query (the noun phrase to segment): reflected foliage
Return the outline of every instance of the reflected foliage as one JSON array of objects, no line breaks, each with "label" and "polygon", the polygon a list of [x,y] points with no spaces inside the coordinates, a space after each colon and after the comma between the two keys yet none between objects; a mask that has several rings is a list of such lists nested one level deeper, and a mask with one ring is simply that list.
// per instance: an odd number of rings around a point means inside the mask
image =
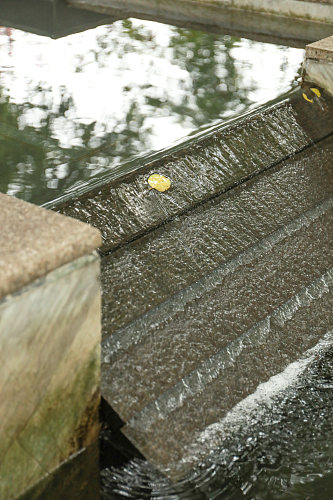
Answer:
[{"label": "reflected foliage", "polygon": [[172,113],[176,113],[179,117],[189,116],[196,128],[223,117],[224,113],[229,111],[239,111],[249,105],[251,101],[248,98],[248,93],[255,89],[250,86],[242,87],[242,71],[237,65],[231,51],[240,39],[228,36],[221,37],[196,31],[191,31],[179,29],[171,41],[171,45],[174,51],[174,57],[178,64],[188,72],[191,81],[190,92],[186,94],[179,105],[174,104],[171,109]]},{"label": "reflected foliage", "polygon": [[[196,31],[163,26],[165,33],[164,43],[160,43],[158,31],[149,23],[138,23],[131,20],[124,20],[96,30],[95,42],[87,52],[78,50],[72,69],[73,75],[84,72],[91,64],[96,70],[107,69],[110,73],[110,85],[122,72],[132,72],[131,61],[126,55],[150,57],[148,68],[143,78],[126,83],[122,80],[121,96],[125,103],[120,114],[111,109],[107,121],[80,120],[74,98],[64,87],[60,89],[60,100],[53,97],[50,83],[30,84],[28,95],[34,97],[22,103],[13,100],[9,89],[0,71],[0,190],[35,203],[41,204],[59,196],[78,182],[88,182],[93,177],[138,154],[155,148],[153,138],[164,133],[156,130],[157,119],[163,119],[163,127],[172,128],[175,123],[184,128],[183,135],[212,122],[243,110],[252,103],[248,95],[255,88],[245,81],[242,67],[238,65],[232,50],[241,40],[235,37],[221,36]],[[161,84],[159,67],[165,61],[172,66],[172,75]],[[58,130],[65,131],[70,140],[65,145]],[[109,101],[117,97],[105,94],[105,108],[109,110]],[[10,43],[15,49],[15,41]]]},{"label": "reflected foliage", "polygon": [[[53,111],[29,104],[17,104],[11,103],[9,97],[0,93],[0,191],[5,193],[12,194],[25,200],[38,204],[42,204],[59,196],[78,182],[88,181],[96,174],[109,168],[111,157],[118,163],[138,153],[142,147],[149,130],[144,124],[144,116],[141,115],[136,103],[132,102],[126,115],[125,123],[116,124],[112,132],[100,131],[96,136],[96,121],[88,124],[76,122],[71,123],[75,137],[80,138],[80,146],[62,147],[59,140],[54,136],[54,123],[60,121],[67,122],[66,113],[70,108],[72,101],[70,96],[63,95],[60,104]],[[44,111],[44,115],[38,127],[24,124],[26,112],[32,109],[36,111]]]}]

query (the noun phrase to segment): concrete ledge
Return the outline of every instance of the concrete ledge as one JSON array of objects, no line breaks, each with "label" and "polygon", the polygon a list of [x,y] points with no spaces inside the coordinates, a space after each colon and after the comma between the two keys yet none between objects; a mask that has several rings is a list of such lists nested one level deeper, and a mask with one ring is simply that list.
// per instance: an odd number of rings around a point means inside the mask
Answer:
[{"label": "concrete ledge", "polygon": [[306,58],[308,58],[323,61],[333,62],[333,36],[331,36],[315,42],[306,46]]},{"label": "concrete ledge", "polygon": [[303,66],[302,78],[304,82],[314,83],[327,91],[331,95],[333,95],[333,36],[331,36],[308,45],[306,48],[306,57]]},{"label": "concrete ledge", "polygon": [[0,300],[6,295],[14,292],[51,271],[63,265],[91,252],[101,244],[100,234],[97,230],[78,221],[41,208],[6,195],[0,193]]},{"label": "concrete ledge", "polygon": [[155,14],[161,17],[166,16],[174,16],[187,9],[192,9],[199,5],[204,6],[216,6],[237,9],[269,15],[286,17],[307,20],[324,23],[333,23],[333,6],[329,4],[325,3],[312,2],[299,0],[279,0],[277,3],[270,0],[167,0],[162,2],[157,0],[70,0],[70,4],[79,7],[106,13],[108,8],[140,14]]},{"label": "concrete ledge", "polygon": [[99,429],[98,411],[100,398],[100,360],[101,310],[99,280],[99,257],[94,250],[100,243],[100,236],[98,231],[80,222],[5,195],[0,195],[0,350],[1,354],[0,381],[0,499],[16,499],[53,471],[73,454],[96,441]]}]

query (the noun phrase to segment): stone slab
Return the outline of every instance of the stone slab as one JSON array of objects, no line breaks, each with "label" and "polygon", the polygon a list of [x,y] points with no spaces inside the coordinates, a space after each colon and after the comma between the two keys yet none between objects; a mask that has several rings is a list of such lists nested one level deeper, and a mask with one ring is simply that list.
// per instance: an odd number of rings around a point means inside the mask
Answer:
[{"label": "stone slab", "polygon": [[[125,327],[189,285],[236,257],[239,252],[243,252],[311,207],[331,196],[333,189],[332,164],[333,163],[332,140],[328,139],[321,148],[315,147],[307,151],[201,206],[103,258],[102,263],[103,317],[103,338],[112,335],[110,342],[114,344],[119,339],[125,340]],[[114,338],[115,332],[119,329],[119,334]]]},{"label": "stone slab", "polygon": [[277,3],[270,0],[165,0],[162,2],[155,0],[69,0],[72,5],[97,9],[103,12],[108,8],[124,10],[130,12],[149,14],[153,12],[162,16],[165,15],[171,16],[174,12],[178,13],[186,9],[190,10],[197,5],[213,5],[221,7],[226,7],[259,13],[271,16],[279,16],[300,19],[312,20],[318,22],[333,23],[333,6],[327,3],[310,2],[297,0],[279,0]]},{"label": "stone slab", "polygon": [[99,231],[78,221],[39,207],[4,194],[0,194],[0,299],[18,290],[55,269],[82,256],[90,253],[100,245],[101,241]]},{"label": "stone slab", "polygon": [[[88,223],[100,229],[103,239],[102,252],[112,251],[164,223],[177,215],[187,212],[203,202],[228,190],[247,179],[284,160],[331,133],[333,129],[332,103],[329,97],[324,97],[310,105],[303,99],[301,91],[283,102],[252,113],[227,125],[214,127],[209,133],[200,134],[175,148],[165,150],[161,158],[136,167],[118,179],[105,180],[104,184],[79,195],[74,199],[60,203],[56,208],[60,212]],[[147,180],[150,175],[157,172],[164,174],[172,180],[171,190],[161,193],[150,190]]]},{"label": "stone slab", "polygon": [[183,27],[228,34],[235,36],[241,36],[258,41],[285,45],[301,48],[306,44],[332,34],[332,24],[314,22],[307,19],[283,18],[283,29],[281,29],[281,19],[277,16],[265,16],[259,13],[243,10],[241,17],[238,9],[228,8],[216,3],[198,2],[192,2],[190,10],[187,4],[178,1],[175,8],[169,8],[166,2],[160,3],[158,10],[151,1],[148,7],[144,12],[138,8],[138,3],[126,4],[126,2],[118,2],[119,9],[114,8],[115,4],[103,2],[94,2],[86,0],[71,0],[71,4],[78,8],[102,13],[117,17],[136,17]]},{"label": "stone slab", "polygon": [[328,37],[315,42],[306,46],[306,58],[314,59],[318,61],[322,61],[333,62],[333,36]]},{"label": "stone slab", "polygon": [[8,296],[0,304],[0,350],[1,354],[0,381],[0,498],[11,500],[19,496],[56,468],[70,456],[97,440],[99,428],[98,412],[100,397],[100,317],[99,258],[95,254],[82,257],[57,269],[14,294]]}]

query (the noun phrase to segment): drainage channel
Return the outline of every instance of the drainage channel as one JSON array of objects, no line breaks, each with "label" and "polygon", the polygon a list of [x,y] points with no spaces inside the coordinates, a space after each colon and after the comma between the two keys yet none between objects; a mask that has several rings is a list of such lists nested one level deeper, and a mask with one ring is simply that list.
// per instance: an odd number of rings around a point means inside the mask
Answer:
[{"label": "drainage channel", "polygon": [[[288,49],[232,37],[130,19],[57,41],[39,40],[30,34],[5,28],[2,49],[7,59],[2,76],[2,143],[7,145],[4,165],[15,164],[14,172],[0,178],[3,191],[49,207],[99,228],[104,239],[101,248],[103,316],[102,373],[102,496],[106,498],[236,498],[258,492],[258,498],[265,498],[262,486],[272,481],[271,496],[302,491],[303,482],[313,483],[311,473],[330,475],[331,451],[311,469],[309,459],[311,420],[317,413],[309,395],[315,386],[315,398],[323,407],[319,442],[332,436],[328,418],[330,379],[325,370],[330,364],[332,319],[332,200],[333,128],[332,99],[319,90],[310,104],[293,82],[285,85],[288,66],[284,66],[284,80],[273,89],[272,68],[266,84],[262,65],[241,58],[256,53],[277,61],[279,71]],[[25,498],[61,497],[65,483],[73,498],[98,498],[97,448],[93,447],[73,459],[60,474],[52,474]],[[51,67],[44,58],[52,51],[61,66],[64,49],[68,50],[69,69],[53,92],[43,82]],[[117,65],[112,94],[106,85],[96,100],[95,72],[102,82],[111,64]],[[34,79],[22,62],[27,42],[32,48],[28,56],[42,61]],[[149,180],[153,174],[163,175],[171,184],[163,193],[151,188]],[[10,86],[21,72],[27,97]],[[114,95],[129,96],[124,101],[125,116],[118,120],[119,104]],[[78,89],[89,81],[92,107]],[[300,462],[297,483],[291,461],[296,449]],[[304,433],[298,432],[297,415],[302,415]],[[188,133],[189,137],[170,147],[173,140]],[[293,81],[299,54],[294,53],[296,62],[291,71]],[[276,102],[258,108],[259,103],[270,99]],[[119,50],[118,60],[109,47]],[[145,153],[165,147],[160,153]],[[95,50],[81,51],[92,44]],[[140,150],[145,155],[134,158]]]}]

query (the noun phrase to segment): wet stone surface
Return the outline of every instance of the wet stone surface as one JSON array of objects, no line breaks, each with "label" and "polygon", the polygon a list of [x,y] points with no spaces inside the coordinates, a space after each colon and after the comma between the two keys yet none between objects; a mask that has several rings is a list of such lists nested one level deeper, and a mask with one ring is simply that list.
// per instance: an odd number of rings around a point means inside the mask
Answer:
[{"label": "wet stone surface", "polygon": [[[214,131],[207,137],[198,139],[174,152],[172,157],[143,167],[132,174],[83,195],[57,209],[103,228],[102,265],[103,323],[102,368],[102,394],[125,424],[122,431],[144,456],[174,480],[186,474],[197,462],[194,443],[205,429],[227,415],[236,405],[255,391],[258,386],[300,359],[307,350],[313,348],[332,327],[332,273],[333,141],[330,136],[333,130],[330,98],[323,96],[308,104],[299,92],[287,101],[246,117],[228,128]],[[157,172],[171,179],[171,188],[163,193],[148,190],[147,177]]]},{"label": "wet stone surface", "polygon": [[329,334],[316,352],[304,361],[303,365],[294,364],[280,376],[276,377],[254,394],[255,398],[245,400],[243,406],[236,407],[227,418],[218,421],[206,429],[193,444],[192,452],[199,465],[181,481],[171,483],[145,460],[133,459],[121,467],[106,466],[102,472],[102,495],[105,500],[125,498],[150,499],[182,498],[188,500],[202,500],[213,498],[228,500],[242,499],[277,500],[331,499],[333,481],[332,418],[332,383],[333,363],[332,334]]},{"label": "wet stone surface", "polygon": [[[233,351],[232,345],[228,345],[225,356],[221,355],[222,361],[217,356],[207,369],[192,375],[194,382],[187,380],[177,386],[178,390],[164,398],[164,404],[159,400],[140,415],[130,421],[123,431],[138,447],[146,457],[159,466],[163,465],[172,478],[180,477],[196,463],[195,451],[191,459],[182,462],[183,457],[187,454],[192,440],[209,425],[214,423],[244,398],[253,392],[260,383],[266,381],[272,376],[286,368],[289,364],[299,359],[305,350],[314,346],[327,332],[332,326],[331,310],[333,305],[332,294],[332,272],[307,290],[300,291],[294,301],[301,304],[296,311],[288,310],[289,319],[281,321],[278,311],[262,324],[255,326]],[[315,288],[319,294],[309,303],[306,299],[308,294],[314,293]]]},{"label": "wet stone surface", "polygon": [[[328,135],[333,127],[333,119],[330,110],[330,98],[318,100],[310,106],[304,100],[301,93],[297,93],[288,101],[238,121],[224,129],[214,131],[207,137],[189,142],[164,160],[156,161],[141,168],[121,180],[107,183],[102,187],[94,189],[72,201],[61,205],[57,208],[60,212],[87,222],[100,229],[103,237],[102,252],[110,251],[152,229],[177,215],[185,212],[197,205],[233,187],[247,179],[299,152],[316,141]],[[172,181],[172,188],[162,195],[150,189],[147,181],[150,175],[157,172],[167,176]]]},{"label": "wet stone surface", "polygon": [[[330,148],[332,143],[328,140],[320,153],[316,147],[309,154],[305,153],[297,159],[291,160],[258,177],[175,220],[102,259],[103,307],[103,336],[106,337],[179,291],[186,286],[196,281],[216,268],[230,261],[240,252],[259,242],[263,238],[302,214],[306,210],[328,198],[332,192],[332,180],[331,165],[333,158]],[[123,337],[123,331],[118,336]],[[122,286],[126,281],[126,287]]]},{"label": "wet stone surface", "polygon": [[[166,307],[160,306],[145,320],[139,320],[116,334],[116,339],[111,338],[103,347],[104,356],[102,388],[104,395],[125,421],[148,403],[164,392],[204,360],[226,346],[254,324],[263,319],[282,303],[289,299],[292,295],[322,274],[333,263],[330,253],[333,243],[332,199],[331,208],[324,216],[314,216],[308,227],[298,228],[269,247],[241,264],[236,264],[234,269],[217,269],[213,274],[190,287],[187,291],[170,298]],[[124,349],[117,349],[117,341],[122,345]],[[128,337],[132,333],[131,343]],[[113,347],[115,352],[111,355]]]},{"label": "wet stone surface", "polygon": [[301,358],[304,352],[314,347],[333,326],[332,309],[332,205],[332,139],[326,139],[304,152],[205,204],[103,258],[104,330],[102,377],[102,394],[126,423],[124,433],[151,462],[162,468],[175,480],[195,465],[197,456],[185,459],[197,434],[224,416],[240,401],[255,391],[256,387]]}]

